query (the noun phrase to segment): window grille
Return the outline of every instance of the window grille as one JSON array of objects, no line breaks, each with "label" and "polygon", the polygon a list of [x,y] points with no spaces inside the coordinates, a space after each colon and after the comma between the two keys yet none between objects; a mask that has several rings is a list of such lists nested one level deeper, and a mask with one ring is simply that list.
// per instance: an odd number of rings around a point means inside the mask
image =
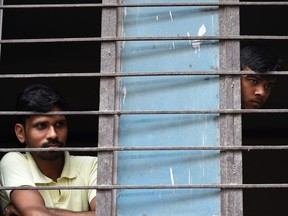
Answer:
[{"label": "window grille", "polygon": [[[145,2],[136,2],[125,1],[121,3],[115,0],[103,0],[103,2],[93,1],[85,3],[80,3],[75,1],[51,2],[45,3],[33,2],[21,4],[19,1],[2,3],[0,9],[1,30],[3,34],[1,41],[1,51],[0,80],[3,84],[3,89],[11,89],[5,82],[20,86],[35,81],[54,83],[58,87],[65,83],[69,83],[70,87],[65,89],[68,94],[71,89],[77,90],[84,88],[91,100],[86,100],[92,103],[64,113],[76,119],[74,121],[88,122],[90,126],[99,123],[99,127],[92,128],[87,135],[82,129],[80,133],[88,136],[87,147],[78,147],[76,143],[81,142],[81,138],[73,137],[75,144],[64,149],[80,154],[94,153],[98,155],[98,184],[90,187],[97,189],[97,206],[96,215],[117,215],[117,199],[118,191],[126,189],[137,190],[143,189],[148,191],[158,189],[172,190],[191,189],[219,189],[221,194],[221,215],[256,215],[245,205],[245,196],[253,196],[246,192],[258,189],[282,189],[286,191],[288,185],[285,181],[279,178],[279,182],[253,183],[246,182],[242,165],[249,167],[242,159],[243,153],[287,151],[287,140],[285,136],[279,145],[258,143],[251,145],[242,145],[242,117],[251,115],[276,114],[286,116],[288,112],[283,101],[281,105],[276,108],[253,110],[241,110],[240,80],[238,74],[245,74],[240,69],[239,51],[241,40],[260,40],[269,43],[282,43],[286,46],[288,37],[285,31],[279,33],[279,35],[250,33],[242,28],[242,21],[245,22],[245,10],[264,8],[284,8],[288,6],[287,2],[222,1],[216,2]],[[221,182],[217,184],[181,184],[123,185],[118,183],[118,154],[122,152],[171,151],[193,151],[221,151]],[[199,75],[219,76],[220,89],[219,108],[155,110],[122,110],[120,102],[122,91],[120,87],[123,78],[171,77],[194,76]],[[184,145],[176,146],[119,146],[120,117],[125,116],[141,115],[146,116],[157,115],[191,115],[212,114],[219,115],[220,141],[220,146],[188,146]],[[126,42],[169,41],[197,41],[206,42],[217,41],[219,48],[219,70],[164,71],[122,71],[121,52]],[[182,35],[172,36],[148,36],[143,34],[139,36],[125,36],[122,31],[123,17],[127,8],[166,8],[168,7],[190,8],[205,7],[219,11],[219,35],[199,36]],[[58,36],[43,35],[33,38],[29,36],[6,38],[5,33],[10,24],[5,21],[5,11],[17,14],[27,11],[76,11],[79,9],[92,15],[86,19],[91,19],[96,11],[102,14],[101,35],[96,32],[87,32],[87,36],[72,32]],[[48,68],[42,68],[41,63],[32,69],[29,65],[23,72],[9,63],[9,54],[8,49],[15,51],[18,45],[27,52],[28,46],[35,45],[42,45],[48,49],[53,46],[77,48],[85,46],[86,54],[80,49],[85,57],[92,55],[87,62],[83,58],[72,67],[68,62],[57,63],[55,67],[48,67],[50,61],[44,62]],[[12,127],[11,116],[20,114],[7,105],[3,104],[0,113],[3,121]],[[3,154],[10,151],[24,151],[12,145],[13,140],[9,140],[5,135],[1,135],[2,139],[9,144],[0,149]],[[286,71],[277,72],[273,71],[268,73],[277,75],[285,80]],[[74,189],[85,188],[80,187],[57,187],[65,189]],[[93,62],[93,58],[100,60],[100,64]],[[38,187],[35,189],[56,189],[54,188]],[[7,98],[8,102],[12,104],[13,98]],[[10,136],[7,126],[4,131]],[[25,62],[17,62],[25,67]]]}]

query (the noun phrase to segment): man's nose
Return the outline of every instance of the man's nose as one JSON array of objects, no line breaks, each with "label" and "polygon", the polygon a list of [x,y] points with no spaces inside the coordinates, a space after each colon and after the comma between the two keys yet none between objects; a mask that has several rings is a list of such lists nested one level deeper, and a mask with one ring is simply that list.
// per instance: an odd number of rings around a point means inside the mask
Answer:
[{"label": "man's nose", "polygon": [[265,86],[261,85],[258,85],[255,90],[255,95],[258,95],[264,97],[266,95]]},{"label": "man's nose", "polygon": [[50,128],[49,126],[48,135],[47,133],[47,138],[52,138],[53,139],[57,137],[57,133],[54,127],[52,125]]}]

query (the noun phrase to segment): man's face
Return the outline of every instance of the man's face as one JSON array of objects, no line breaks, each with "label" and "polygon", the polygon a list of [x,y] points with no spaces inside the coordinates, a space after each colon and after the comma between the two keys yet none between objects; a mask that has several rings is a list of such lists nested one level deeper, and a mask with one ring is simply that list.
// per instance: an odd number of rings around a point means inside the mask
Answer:
[{"label": "man's face", "polygon": [[[41,115],[37,116],[31,116],[26,119],[25,123],[25,127],[18,124],[18,128],[22,126],[22,132],[17,136],[20,142],[25,143],[27,148],[56,148],[65,146],[68,132],[66,117],[63,115]],[[32,156],[39,158],[43,160],[54,160],[63,157],[63,152],[59,151],[60,152],[54,151],[50,151],[48,152],[31,152]],[[51,111],[61,111],[56,108]],[[15,131],[17,135],[16,129],[17,125],[15,127]]]},{"label": "man's face", "polygon": [[[241,78],[241,100],[242,108],[245,109],[257,109],[263,106],[263,105],[269,97],[272,89],[274,86],[276,82],[276,78],[269,79],[265,79],[265,76],[256,75],[252,74],[254,75],[242,75]],[[243,70],[250,71],[252,70],[248,67],[247,67]]]}]

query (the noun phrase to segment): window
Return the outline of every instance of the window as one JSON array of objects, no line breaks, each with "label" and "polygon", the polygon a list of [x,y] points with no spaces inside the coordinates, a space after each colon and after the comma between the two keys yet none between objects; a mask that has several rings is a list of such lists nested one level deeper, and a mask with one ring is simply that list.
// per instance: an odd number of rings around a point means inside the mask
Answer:
[{"label": "window", "polygon": [[[2,31],[2,40],[9,42],[1,44],[1,56],[0,67],[1,75],[10,75],[10,78],[5,78],[0,80],[1,90],[6,93],[1,95],[1,100],[6,102],[1,104],[1,110],[14,110],[15,96],[26,86],[33,83],[41,83],[46,84],[60,90],[66,95],[71,104],[71,110],[85,111],[86,110],[98,110],[99,104],[99,78],[95,77],[91,77],[77,76],[77,74],[92,73],[98,73],[100,70],[100,42],[81,42],[81,40],[73,42],[67,42],[67,38],[76,38],[99,37],[101,34],[101,9],[96,7],[92,8],[71,8],[67,7],[37,8],[24,8],[30,5],[40,4],[40,6],[46,4],[54,4],[54,1],[24,1],[10,0],[3,3],[8,6],[19,5],[19,8],[8,8],[3,10]],[[98,140],[97,136],[98,116],[70,116],[70,142],[71,146],[95,146]],[[11,116],[1,116],[1,140],[8,147],[16,147],[16,140],[13,131],[13,121]],[[79,2],[73,0],[65,0],[61,1],[57,1],[57,4],[75,4]],[[45,42],[45,39],[52,39],[54,38],[63,39],[64,42]],[[63,78],[56,78],[56,74],[64,74]],[[86,3],[101,3],[98,1],[93,1],[87,0]],[[30,42],[20,42],[26,39],[32,40]],[[15,43],[8,41],[16,40]],[[19,76],[14,78],[13,74]],[[33,73],[35,76],[28,76]],[[64,75],[68,73],[73,75]]]},{"label": "window", "polygon": [[[270,146],[287,146],[287,138],[286,134],[287,126],[286,121],[287,117],[287,113],[278,113],[277,109],[287,109],[287,100],[280,95],[286,90],[287,76],[281,75],[277,79],[277,84],[266,104],[265,108],[276,109],[273,113],[251,114],[243,114],[243,145]],[[281,27],[285,19],[287,19],[287,2],[282,3],[275,1],[269,2],[279,5],[269,6],[261,6],[266,1],[260,1],[259,5],[249,6],[244,6],[240,8],[240,25],[241,35],[270,36],[278,36],[274,39],[262,41],[272,48],[282,59],[284,74],[287,69],[287,40],[280,40],[281,37],[285,37],[288,33],[286,29]],[[285,171],[287,160],[287,150],[281,150],[243,151],[243,183],[248,184],[283,184],[287,183],[287,175]],[[264,188],[260,189],[245,189],[243,195],[244,216],[255,215],[280,215],[288,211],[281,197],[287,193],[287,188]],[[253,1],[248,2],[253,3]]]},{"label": "window", "polygon": [[[288,188],[252,188],[264,184],[281,184],[287,182],[286,166],[287,162],[287,149],[277,150],[272,149],[287,144],[286,125],[288,101],[285,97],[287,79],[285,71],[280,76],[270,98],[262,112],[241,111],[240,82],[240,43],[245,39],[258,39],[273,48],[283,60],[284,70],[287,63],[287,29],[284,24],[288,3],[257,1],[165,1],[111,0],[87,0],[79,2],[75,0],[49,1],[8,0],[1,3],[5,6],[18,6],[0,9],[2,34],[0,71],[1,101],[0,138],[6,149],[17,147],[13,132],[13,118],[7,111],[13,111],[14,100],[19,90],[31,83],[44,83],[61,90],[71,103],[71,110],[82,113],[69,116],[69,147],[100,147],[97,152],[98,157],[97,216],[124,215],[213,215],[281,215],[286,212],[285,197]],[[254,150],[253,146],[265,146],[271,149]],[[212,38],[198,40],[202,35]],[[74,152],[78,154],[89,154],[86,152]],[[255,184],[249,189],[246,184]],[[101,111],[92,114],[88,111]],[[252,146],[248,152],[246,146]]]}]

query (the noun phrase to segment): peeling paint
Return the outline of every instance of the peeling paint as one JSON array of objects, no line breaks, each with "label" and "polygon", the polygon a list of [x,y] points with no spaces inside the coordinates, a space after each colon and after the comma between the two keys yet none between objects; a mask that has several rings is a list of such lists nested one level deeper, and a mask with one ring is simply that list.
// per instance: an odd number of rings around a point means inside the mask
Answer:
[{"label": "peeling paint", "polygon": [[[174,178],[173,170],[171,166],[170,167],[170,173],[171,185],[174,186],[175,185]],[[175,189],[173,189],[173,192],[175,196]]]},{"label": "peeling paint", "polygon": [[[187,36],[190,37],[190,33],[188,32],[187,31]],[[192,45],[191,39],[190,41],[189,39],[189,44]]]},{"label": "peeling paint", "polygon": [[214,24],[215,26],[214,21],[214,16],[211,16],[211,25],[212,23],[211,28],[213,33],[214,31]]},{"label": "peeling paint", "polygon": [[126,97],[127,93],[126,86],[124,86],[122,91],[123,95],[123,98],[122,103],[125,104]]},{"label": "peeling paint", "polygon": [[192,181],[191,180],[191,169],[189,167],[188,176],[188,184],[190,185]]},{"label": "peeling paint", "polygon": [[[201,50],[200,49],[201,42],[200,40],[193,40],[193,41],[192,45],[195,50],[195,54],[196,53]],[[202,24],[198,31],[198,36],[204,36],[206,32],[206,28],[204,24]]]},{"label": "peeling paint", "polygon": [[174,179],[173,170],[171,166],[170,169],[170,173],[171,185],[174,186]]},{"label": "peeling paint", "polygon": [[[202,132],[202,146],[204,147],[205,146],[206,136],[204,132]],[[202,175],[204,178],[205,174],[205,168],[201,162],[202,170]],[[205,159],[205,152],[206,151],[202,150],[202,161],[206,160]],[[207,120],[206,121],[207,123]]]},{"label": "peeling paint", "polygon": [[124,16],[127,16],[127,8],[125,6],[124,11]]},{"label": "peeling paint", "polygon": [[175,44],[176,43],[172,42],[172,47],[174,51],[175,49]]},{"label": "peeling paint", "polygon": [[156,20],[159,21],[159,16],[156,16]]},{"label": "peeling paint", "polygon": [[172,22],[174,21],[173,18],[172,12],[170,10],[169,12],[170,18]]}]

